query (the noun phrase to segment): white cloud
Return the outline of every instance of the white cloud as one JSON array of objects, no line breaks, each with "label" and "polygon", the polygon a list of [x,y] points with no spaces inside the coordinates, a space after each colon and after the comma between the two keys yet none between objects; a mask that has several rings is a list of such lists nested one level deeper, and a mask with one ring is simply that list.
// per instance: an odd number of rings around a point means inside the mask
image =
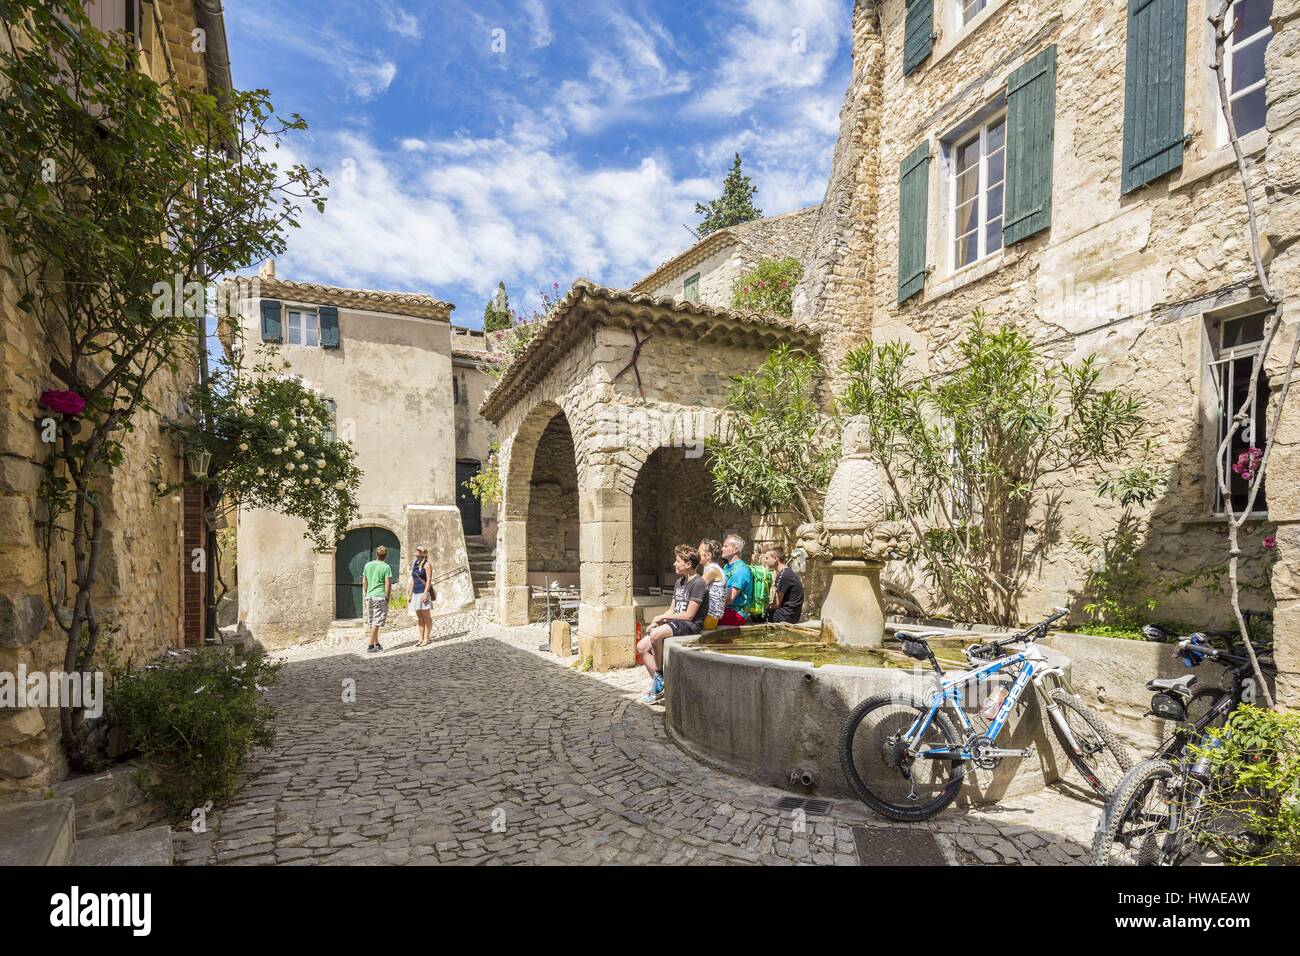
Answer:
[{"label": "white cloud", "polygon": [[418,17],[408,12],[391,0],[381,0],[379,8],[385,24],[390,30],[402,36],[412,39],[419,39],[423,33],[422,27]]},{"label": "white cloud", "polygon": [[549,46],[553,40],[555,35],[550,23],[549,14],[544,0],[523,0],[524,12],[528,18],[532,37],[532,44],[534,48],[543,48]]},{"label": "white cloud", "polygon": [[613,119],[624,116],[647,101],[688,91],[691,87],[691,79],[684,71],[671,68],[666,62],[661,46],[671,49],[672,41],[664,29],[652,19],[638,20],[610,8],[604,10],[611,32],[599,31],[600,43],[588,46],[589,62],[587,76],[582,80],[568,80],[561,84],[555,99],[559,118],[581,133],[591,132]]},{"label": "white cloud", "polygon": [[[505,278],[518,302],[530,301],[534,292],[557,280],[563,287],[579,275],[613,285],[627,285],[691,241],[681,224],[694,221],[693,204],[711,194],[714,185],[702,179],[675,179],[669,164],[657,155],[623,166],[581,167],[569,157],[511,138],[423,141],[421,151],[383,151],[362,135],[340,134],[328,138],[338,153],[303,160],[323,167],[332,181],[325,216],[303,215],[303,228],[292,233],[281,271],[288,277],[375,288],[426,290],[434,295],[451,296],[453,289],[471,290],[472,299],[460,302],[468,321],[499,280]],[[349,158],[355,174],[341,174]]]},{"label": "white cloud", "polygon": [[840,0],[744,0],[740,23],[727,25],[725,51],[711,84],[692,106],[693,112],[706,116],[735,116],[768,97],[819,87],[825,81],[850,28],[849,5]]}]

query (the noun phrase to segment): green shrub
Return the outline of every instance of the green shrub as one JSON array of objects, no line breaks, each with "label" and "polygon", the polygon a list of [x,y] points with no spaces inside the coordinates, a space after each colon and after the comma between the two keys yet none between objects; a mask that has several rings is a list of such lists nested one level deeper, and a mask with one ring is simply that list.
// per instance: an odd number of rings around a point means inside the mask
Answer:
[{"label": "green shrub", "polygon": [[732,305],[736,308],[787,317],[793,314],[793,293],[803,274],[803,267],[796,258],[787,257],[782,259],[762,259],[753,269],[737,278],[733,283]]},{"label": "green shrub", "polygon": [[1210,760],[1212,779],[1226,781],[1209,796],[1204,812],[1213,824],[1202,829],[1201,842],[1223,853],[1228,862],[1250,865],[1300,865],[1300,713],[1281,713],[1244,704],[1231,714],[1223,727],[1210,729],[1202,746],[1193,749],[1198,757]]},{"label": "green shrub", "polygon": [[147,768],[141,779],[142,788],[165,803],[177,818],[187,817],[191,810],[210,801],[218,805],[232,798],[238,775],[255,745],[266,747],[274,744],[274,709],[260,700],[261,691],[276,680],[281,664],[262,657],[236,658],[216,650],[199,650],[188,660],[170,661],[138,671],[110,664],[111,681],[108,693],[108,716],[111,724],[124,730],[131,747],[144,758]]}]

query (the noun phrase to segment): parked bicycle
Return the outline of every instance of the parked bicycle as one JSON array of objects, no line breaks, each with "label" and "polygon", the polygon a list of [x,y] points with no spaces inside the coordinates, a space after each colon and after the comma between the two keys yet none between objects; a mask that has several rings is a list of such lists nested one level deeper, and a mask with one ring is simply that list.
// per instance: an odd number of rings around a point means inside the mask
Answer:
[{"label": "parked bicycle", "polygon": [[[1105,797],[1134,763],[1128,751],[1099,716],[1071,693],[1061,668],[1052,664],[1035,642],[1047,636],[1049,627],[1069,614],[1058,607],[1050,617],[1014,635],[965,648],[965,656],[973,669],[947,676],[928,641],[942,632],[896,634],[906,655],[930,664],[938,676],[938,688],[924,700],[910,695],[884,694],[864,700],[850,714],[840,738],[841,765],[853,789],[868,806],[886,817],[902,821],[920,821],[936,815],[954,800],[963,782],[966,762],[985,770],[996,769],[1004,758],[1032,758],[1035,748],[1000,748],[997,743],[1012,711],[1031,683],[1038,693],[1054,732],[1070,760],[1093,789]],[[984,701],[982,706],[965,706],[972,693]],[[1023,648],[1009,653],[1009,646],[1023,644]],[[990,684],[998,685],[984,695]]]},{"label": "parked bicycle", "polygon": [[[1176,723],[1176,728],[1152,756],[1130,769],[1108,800],[1094,835],[1092,858],[1093,865],[1178,865],[1189,860],[1199,847],[1198,835],[1211,826],[1218,830],[1234,825],[1211,811],[1211,797],[1230,781],[1215,778],[1211,761],[1196,748],[1208,742],[1207,729],[1222,726],[1235,708],[1253,699],[1255,688],[1253,667],[1247,654],[1216,649],[1203,632],[1178,639],[1176,653],[1190,669],[1208,660],[1228,665],[1222,686],[1201,685],[1196,675],[1154,679],[1146,684],[1153,694],[1149,715]],[[1157,641],[1168,637],[1158,627],[1143,628],[1148,637]],[[1261,659],[1261,669],[1268,673],[1277,673],[1272,663]],[[1242,851],[1249,852],[1249,838],[1243,835]]]}]

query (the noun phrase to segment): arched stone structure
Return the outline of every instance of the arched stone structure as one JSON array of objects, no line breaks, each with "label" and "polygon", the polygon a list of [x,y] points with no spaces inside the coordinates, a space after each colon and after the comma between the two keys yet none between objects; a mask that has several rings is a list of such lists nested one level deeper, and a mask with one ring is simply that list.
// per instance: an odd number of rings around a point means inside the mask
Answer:
[{"label": "arched stone structure", "polygon": [[734,313],[705,306],[604,289],[580,280],[540,327],[527,349],[513,361],[482,405],[483,414],[498,425],[503,492],[498,543],[497,588],[498,621],[509,626],[527,623],[529,614],[528,519],[532,475],[539,441],[556,415],[563,414],[572,433],[578,483],[581,602],[578,632],[580,650],[599,669],[632,665],[636,617],[633,599],[633,491],[644,463],[660,447],[703,449],[705,440],[726,435],[725,407],[732,376],[756,368],[776,344],[787,343],[815,354],[818,340],[815,328],[769,317]]}]

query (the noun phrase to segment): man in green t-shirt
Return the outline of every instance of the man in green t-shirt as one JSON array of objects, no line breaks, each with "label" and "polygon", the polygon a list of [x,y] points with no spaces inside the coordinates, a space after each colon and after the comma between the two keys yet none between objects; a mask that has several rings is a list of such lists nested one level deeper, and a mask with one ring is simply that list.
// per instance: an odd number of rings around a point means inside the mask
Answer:
[{"label": "man in green t-shirt", "polygon": [[387,549],[381,545],[375,550],[376,559],[367,563],[363,570],[365,597],[366,620],[370,627],[370,637],[368,653],[379,652],[383,650],[379,640],[379,629],[385,624],[392,590],[392,570],[386,561]]}]

